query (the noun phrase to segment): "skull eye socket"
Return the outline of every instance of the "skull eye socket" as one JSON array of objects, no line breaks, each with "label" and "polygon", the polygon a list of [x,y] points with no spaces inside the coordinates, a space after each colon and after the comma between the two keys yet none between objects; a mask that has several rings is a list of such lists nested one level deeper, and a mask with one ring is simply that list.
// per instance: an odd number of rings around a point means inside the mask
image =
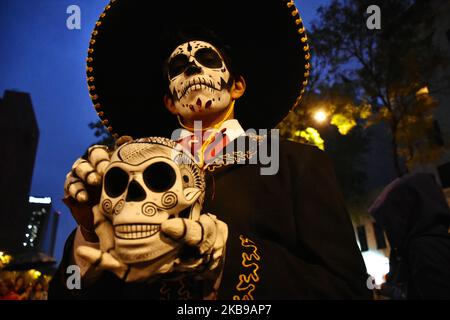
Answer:
[{"label": "skull eye socket", "polygon": [[195,54],[195,59],[201,64],[205,67],[209,68],[213,68],[217,69],[222,67],[222,60],[218,53],[210,48],[200,48]]},{"label": "skull eye socket", "polygon": [[128,185],[129,176],[125,171],[117,167],[114,167],[108,171],[105,175],[105,191],[108,196],[114,198],[118,197],[124,193]]},{"label": "skull eye socket", "polygon": [[155,192],[164,192],[168,190],[175,184],[176,178],[176,174],[172,167],[166,163],[162,162],[159,162],[152,164],[144,171],[143,176],[144,181],[147,187],[151,190]]},{"label": "skull eye socket", "polygon": [[184,54],[178,54],[170,60],[168,66],[169,78],[172,79],[177,76],[184,72],[184,71],[189,63],[189,61],[188,57]]}]

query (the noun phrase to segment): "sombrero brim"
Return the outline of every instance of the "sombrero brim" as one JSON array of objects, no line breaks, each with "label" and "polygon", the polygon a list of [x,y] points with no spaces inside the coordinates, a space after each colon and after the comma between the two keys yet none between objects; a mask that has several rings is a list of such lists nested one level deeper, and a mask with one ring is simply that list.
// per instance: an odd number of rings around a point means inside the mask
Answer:
[{"label": "sombrero brim", "polygon": [[235,0],[175,0],[158,2],[137,0],[113,0],[104,10],[92,34],[87,61],[87,71],[89,90],[97,112],[104,124],[115,136],[130,135],[136,138],[150,136],[169,136],[179,126],[175,117],[167,111],[163,104],[163,98],[166,91],[162,73],[163,63],[173,48],[167,36],[169,30],[199,26],[213,30],[230,47],[233,54],[232,63],[238,63],[247,84],[246,94],[236,103],[235,116],[245,128],[273,128],[293,108],[297,106],[306,86],[309,73],[309,49],[303,23],[292,0],[266,0],[258,2]]}]

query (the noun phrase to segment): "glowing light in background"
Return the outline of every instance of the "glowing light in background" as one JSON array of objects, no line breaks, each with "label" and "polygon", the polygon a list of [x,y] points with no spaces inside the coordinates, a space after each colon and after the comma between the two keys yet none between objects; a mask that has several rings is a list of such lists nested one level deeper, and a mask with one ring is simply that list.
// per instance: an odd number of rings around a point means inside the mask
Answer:
[{"label": "glowing light in background", "polygon": [[29,197],[29,201],[30,203],[43,204],[51,204],[52,202],[50,197],[39,198],[31,196]]},{"label": "glowing light in background", "polygon": [[41,272],[33,269],[29,270],[28,273],[31,274],[29,275],[33,277],[33,279],[38,279],[42,274]]},{"label": "glowing light in background", "polygon": [[363,257],[367,270],[368,274],[370,274],[375,280],[375,285],[380,285],[385,282],[384,276],[389,272],[389,259],[381,253],[374,251],[367,251],[362,253]]},{"label": "glowing light in background", "polygon": [[10,263],[12,259],[12,256],[7,254],[4,252],[0,251],[0,268]]},{"label": "glowing light in background", "polygon": [[323,111],[321,110],[319,110],[315,112],[313,116],[314,120],[319,123],[323,123],[328,119],[328,115]]}]

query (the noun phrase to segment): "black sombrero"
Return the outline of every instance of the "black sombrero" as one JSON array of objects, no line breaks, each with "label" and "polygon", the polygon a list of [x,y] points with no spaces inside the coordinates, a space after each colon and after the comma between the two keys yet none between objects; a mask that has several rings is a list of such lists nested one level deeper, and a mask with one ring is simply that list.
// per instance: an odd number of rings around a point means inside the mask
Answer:
[{"label": "black sombrero", "polygon": [[92,34],[87,61],[87,71],[89,90],[97,112],[103,123],[114,136],[129,135],[135,138],[150,136],[170,136],[172,131],[179,126],[174,116],[167,111],[163,104],[163,97],[166,92],[166,83],[163,77],[162,67],[165,60],[176,45],[169,35],[179,29],[197,28],[212,30],[230,48],[232,64],[237,64],[247,83],[246,94],[236,102],[235,115],[244,128],[273,128],[293,108],[297,106],[306,86],[310,66],[308,61],[310,56],[306,33],[301,19],[293,1],[281,0],[265,0],[256,2],[241,0],[170,0],[157,2],[138,0],[111,0],[100,17]]}]

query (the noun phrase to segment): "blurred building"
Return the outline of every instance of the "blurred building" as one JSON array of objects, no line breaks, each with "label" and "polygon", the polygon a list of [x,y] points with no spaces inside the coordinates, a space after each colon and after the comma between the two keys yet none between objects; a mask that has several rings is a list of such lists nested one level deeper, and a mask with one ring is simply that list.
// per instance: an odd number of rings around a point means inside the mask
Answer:
[{"label": "blurred building", "polygon": [[59,219],[59,212],[53,211],[51,198],[47,197],[43,198],[31,197],[29,198],[28,223],[22,232],[23,238],[22,245],[24,250],[29,251],[42,252],[50,256],[53,256],[57,230]]},{"label": "blurred building", "polygon": [[24,251],[23,242],[24,231],[29,221],[29,195],[39,135],[39,131],[30,96],[26,93],[6,91],[0,101],[0,121],[1,135],[0,180],[0,250],[9,252],[13,254]]}]

